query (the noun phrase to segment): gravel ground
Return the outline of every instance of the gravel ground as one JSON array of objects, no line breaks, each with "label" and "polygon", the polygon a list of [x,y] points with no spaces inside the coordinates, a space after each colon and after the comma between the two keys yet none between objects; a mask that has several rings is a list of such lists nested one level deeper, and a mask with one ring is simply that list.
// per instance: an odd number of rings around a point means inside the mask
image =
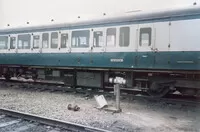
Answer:
[{"label": "gravel ground", "polygon": [[[86,99],[83,95],[79,94],[72,93],[52,92],[44,91],[42,92],[24,89],[14,87],[8,88],[2,85],[0,88],[0,107],[6,108],[38,115],[51,118],[82,124],[95,127],[107,129],[116,132],[153,132],[157,131],[168,132],[200,132],[200,111],[199,106],[193,107],[186,107],[170,105],[164,103],[158,102],[151,102],[143,100],[127,100],[129,99],[122,100],[121,106],[122,110],[122,113],[115,113],[115,114],[101,110],[101,111],[96,109],[97,104],[94,98]],[[77,104],[81,108],[79,112],[69,111],[67,108],[68,104]],[[110,98],[106,98],[110,106],[115,104],[114,100]]]}]

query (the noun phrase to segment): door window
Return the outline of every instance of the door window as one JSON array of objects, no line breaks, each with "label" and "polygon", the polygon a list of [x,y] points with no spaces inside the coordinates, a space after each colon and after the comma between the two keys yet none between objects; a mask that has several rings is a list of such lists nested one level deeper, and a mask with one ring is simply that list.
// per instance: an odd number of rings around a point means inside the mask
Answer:
[{"label": "door window", "polygon": [[51,48],[54,49],[58,48],[58,33],[57,32],[53,32],[52,34],[51,32]]},{"label": "door window", "polygon": [[120,40],[119,45],[121,47],[128,47],[130,43],[130,28],[128,27],[121,27],[120,30],[120,37],[119,42]]},{"label": "door window", "polygon": [[42,48],[49,48],[49,33],[43,33],[42,38]]},{"label": "door window", "polygon": [[61,33],[61,48],[66,48],[67,47],[68,39],[68,34],[67,33],[63,33],[62,35]]},{"label": "door window", "polygon": [[34,35],[33,38],[33,48],[35,49],[39,49],[40,37],[39,35]]},{"label": "door window", "polygon": [[10,37],[10,49],[15,49],[16,47],[16,37]]},{"label": "door window", "polygon": [[116,45],[116,28],[108,28],[107,31],[107,35],[106,40],[107,42],[106,41],[107,47],[112,47]]},{"label": "door window", "polygon": [[93,46],[96,47],[103,47],[103,32],[101,31],[95,31],[93,35]]},{"label": "door window", "polygon": [[151,46],[152,31],[152,29],[150,28],[141,28],[140,31],[140,46]]}]

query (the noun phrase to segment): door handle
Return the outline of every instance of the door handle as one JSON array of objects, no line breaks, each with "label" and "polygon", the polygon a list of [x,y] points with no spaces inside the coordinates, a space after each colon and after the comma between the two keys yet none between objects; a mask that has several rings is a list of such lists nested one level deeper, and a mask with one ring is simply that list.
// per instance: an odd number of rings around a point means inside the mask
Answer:
[{"label": "door handle", "polygon": [[92,45],[90,49],[92,50],[90,51],[92,51],[94,47]]}]

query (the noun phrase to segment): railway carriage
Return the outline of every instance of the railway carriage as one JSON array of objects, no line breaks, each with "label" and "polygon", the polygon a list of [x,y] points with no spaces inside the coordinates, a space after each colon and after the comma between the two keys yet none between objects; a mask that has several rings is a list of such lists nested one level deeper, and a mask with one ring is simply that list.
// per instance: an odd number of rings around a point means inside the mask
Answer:
[{"label": "railway carriage", "polygon": [[128,13],[120,16],[103,16],[97,19],[70,23],[18,28],[0,29],[0,74],[8,80],[12,77],[22,77],[36,79],[53,80],[62,81],[67,85],[73,87],[86,87],[107,89],[114,85],[109,83],[109,78],[113,78],[119,76],[126,79],[126,84],[123,89],[130,90],[139,89],[147,92],[152,96],[157,97],[161,97],[170,92],[178,91],[183,94],[192,95],[200,95],[200,7],[196,6],[191,7],[176,9],[147,12]]}]

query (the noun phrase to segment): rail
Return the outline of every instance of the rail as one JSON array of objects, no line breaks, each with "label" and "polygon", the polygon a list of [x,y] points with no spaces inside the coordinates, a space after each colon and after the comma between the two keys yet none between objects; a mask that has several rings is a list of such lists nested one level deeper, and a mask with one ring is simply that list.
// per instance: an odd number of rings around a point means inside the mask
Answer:
[{"label": "rail", "polygon": [[110,131],[102,129],[91,127],[79,124],[68,122],[57,120],[49,118],[47,118],[31,114],[25,113],[20,112],[12,110],[1,108],[0,110],[0,114],[1,114],[13,117],[27,120],[32,121],[38,122],[38,123],[51,126],[62,128],[73,132],[110,132]]}]

